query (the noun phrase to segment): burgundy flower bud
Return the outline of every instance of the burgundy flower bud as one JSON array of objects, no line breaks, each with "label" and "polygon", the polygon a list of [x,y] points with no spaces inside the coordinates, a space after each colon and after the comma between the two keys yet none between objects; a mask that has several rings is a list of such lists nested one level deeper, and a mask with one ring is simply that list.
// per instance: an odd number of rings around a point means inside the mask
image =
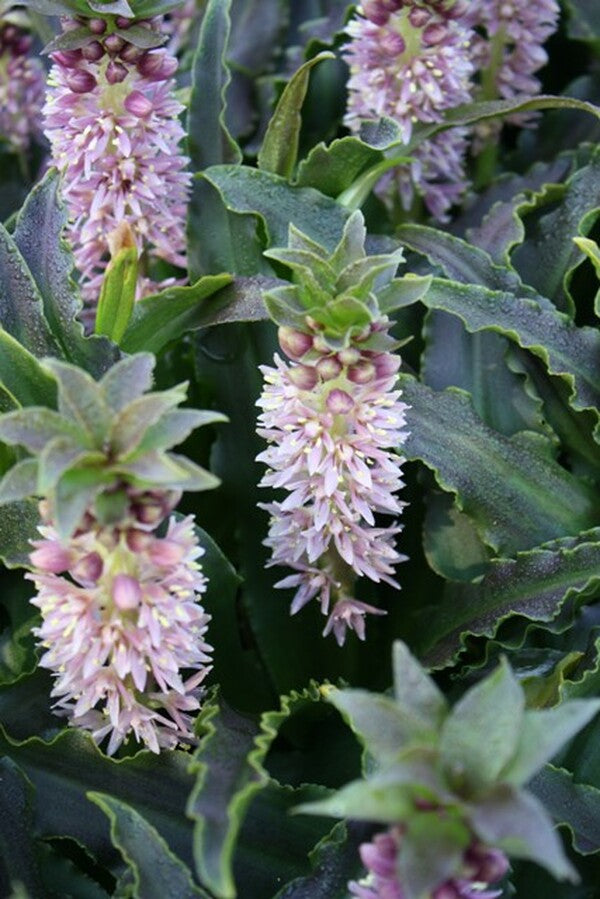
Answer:
[{"label": "burgundy flower bud", "polygon": [[125,45],[126,42],[118,35],[113,33],[107,36],[104,40],[104,47],[111,55],[115,55],[121,51]]},{"label": "burgundy flower bud", "polygon": [[91,552],[78,561],[71,570],[72,577],[84,586],[91,586],[96,583],[102,574],[103,570],[103,561],[98,552]]},{"label": "burgundy flower bud", "polygon": [[488,848],[479,844],[474,844],[467,851],[465,857],[465,862],[473,867],[472,879],[478,881],[488,884],[492,884],[498,881],[504,877],[508,871],[509,867],[509,863],[506,856],[502,851]]},{"label": "burgundy flower bud", "polygon": [[81,50],[65,50],[63,51],[57,51],[51,54],[50,53],[52,60],[60,65],[64,68],[76,68],[82,60],[82,55]]},{"label": "burgundy flower bud", "polygon": [[365,360],[358,363],[348,369],[347,376],[351,382],[359,385],[368,383],[375,379],[376,375],[376,367],[370,362]]},{"label": "burgundy flower bud", "polygon": [[316,369],[312,366],[300,365],[295,365],[288,370],[288,375],[293,384],[302,390],[312,390],[315,386],[318,380]]},{"label": "burgundy flower bud", "polygon": [[30,561],[33,567],[55,574],[58,574],[67,570],[70,565],[70,552],[59,543],[46,541],[42,546],[34,550],[30,555]]},{"label": "burgundy flower bud", "polygon": [[134,513],[137,519],[141,524],[152,525],[158,524],[165,516],[162,504],[160,503],[146,503],[134,507]]},{"label": "burgundy flower bud", "polygon": [[441,43],[446,36],[447,32],[443,25],[438,23],[432,23],[424,29],[422,37],[423,43],[428,46],[432,46]]},{"label": "burgundy flower bud", "polygon": [[117,16],[116,20],[116,24],[119,29],[128,29],[133,22],[132,19],[121,16]]},{"label": "burgundy flower bud", "polygon": [[127,43],[119,53],[119,57],[124,61],[130,63],[136,63],[141,59],[145,52],[143,49],[138,47],[133,44]]},{"label": "burgundy flower bud", "polygon": [[379,378],[389,377],[397,372],[401,365],[401,360],[399,356],[386,353],[376,356],[373,360],[376,370],[376,377]]},{"label": "burgundy flower bud", "polygon": [[326,381],[336,379],[342,370],[342,366],[336,357],[326,357],[321,359],[320,359],[316,365],[316,370],[321,378]]},{"label": "burgundy flower bud", "polygon": [[119,574],[114,577],[112,588],[112,597],[115,604],[120,610],[131,610],[137,608],[142,598],[142,593],[140,585],[137,579],[125,574]]},{"label": "burgundy flower bud", "polygon": [[13,44],[13,48],[16,55],[26,55],[30,50],[32,46],[32,38],[28,35],[23,34],[17,38]]},{"label": "burgundy flower bud", "polygon": [[409,20],[411,25],[415,28],[423,28],[430,22],[430,13],[425,9],[417,7],[413,7],[409,13]]},{"label": "burgundy flower bud", "polygon": [[435,890],[432,895],[432,899],[461,899],[461,896],[457,888],[452,881],[448,881]]},{"label": "burgundy flower bud", "polygon": [[66,80],[70,89],[74,92],[83,94],[92,91],[96,86],[96,79],[91,73],[81,70],[75,70],[68,73],[66,77]]},{"label": "burgundy flower bud", "polygon": [[163,54],[154,52],[145,52],[139,60],[138,63],[138,71],[145,77],[151,78],[159,72],[162,66],[163,60]]},{"label": "burgundy flower bud", "polygon": [[94,40],[82,48],[82,56],[87,60],[93,62],[97,62],[103,57],[105,52],[102,44],[98,41]]},{"label": "burgundy flower bud", "polygon": [[313,339],[310,335],[298,330],[285,326],[281,326],[278,330],[278,338],[281,349],[290,359],[297,360],[302,358],[312,347],[313,343]]},{"label": "burgundy flower bud", "polygon": [[123,104],[126,110],[139,118],[145,118],[153,111],[153,103],[139,91],[134,90],[126,97]]},{"label": "burgundy flower bud", "polygon": [[406,44],[404,38],[397,32],[392,32],[391,31],[383,34],[380,39],[379,44],[384,53],[389,56],[392,57],[400,55],[406,50]]},{"label": "burgundy flower bud", "polygon": [[335,388],[337,389],[332,390],[327,397],[326,404],[328,411],[335,415],[340,414],[346,414],[350,412],[354,405],[354,401],[350,395],[345,391]]},{"label": "burgundy flower bud", "polygon": [[106,79],[111,84],[115,84],[123,82],[128,75],[128,71],[126,67],[120,63],[113,60],[111,60],[106,69]]},{"label": "burgundy flower bud", "polygon": [[127,545],[130,550],[135,553],[146,551],[151,544],[154,538],[147,532],[132,528],[127,532],[126,539]]},{"label": "burgundy flower bud", "polygon": [[94,34],[99,35],[103,34],[106,30],[106,22],[102,19],[98,18],[94,18],[89,20],[87,24],[90,31]]},{"label": "burgundy flower bud", "polygon": [[385,25],[389,18],[390,13],[386,10],[378,0],[364,0],[362,6],[364,16],[376,25],[381,26]]}]

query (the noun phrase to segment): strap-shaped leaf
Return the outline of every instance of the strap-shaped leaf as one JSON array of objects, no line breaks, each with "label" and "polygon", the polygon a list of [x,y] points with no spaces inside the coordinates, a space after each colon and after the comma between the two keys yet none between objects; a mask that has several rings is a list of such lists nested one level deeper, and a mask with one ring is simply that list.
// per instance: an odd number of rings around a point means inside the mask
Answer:
[{"label": "strap-shaped leaf", "polygon": [[578,783],[571,772],[548,763],[532,780],[529,787],[557,823],[564,824],[569,828],[574,848],[582,854],[595,853],[600,849],[600,789],[587,783]]},{"label": "strap-shaped leaf", "polygon": [[366,169],[372,168],[383,161],[383,154],[367,145],[355,136],[346,136],[328,144],[320,143],[313,147],[306,158],[299,163],[296,184],[301,187],[313,187],[328,196],[335,198],[349,188]]},{"label": "strap-shaped leaf", "polygon": [[506,438],[486,427],[473,411],[469,397],[458,390],[434,391],[410,377],[402,376],[403,399],[411,406],[406,416],[410,433],[403,447],[404,454],[410,459],[420,459],[433,470],[440,487],[457,495],[458,504],[473,520],[479,532],[488,544],[505,553],[527,548],[562,535],[575,534],[596,524],[594,492],[551,459],[543,449],[533,442]]},{"label": "strap-shaped leaf", "polygon": [[541,306],[532,300],[501,291],[491,291],[476,285],[462,285],[454,282],[435,279],[422,301],[431,308],[441,309],[460,317],[469,332],[487,330],[502,334],[522,347],[529,350],[544,361],[550,373],[559,375],[569,384],[572,394],[571,404],[577,409],[600,408],[600,335],[596,329],[575,326],[568,316]]},{"label": "strap-shaped leaf", "polygon": [[86,796],[105,813],[110,821],[111,840],[121,853],[133,876],[134,896],[138,899],[163,899],[170,895],[188,899],[209,899],[209,895],[194,882],[190,871],[186,866],[169,848],[164,839],[152,825],[138,812],[128,804],[108,794],[91,791]]},{"label": "strap-shaped leaf", "polygon": [[311,58],[296,71],[285,87],[269,122],[258,156],[258,167],[263,170],[277,174],[289,179],[293,172],[297,157],[301,125],[301,110],[308,88],[310,70],[321,61],[335,58],[333,53],[326,51]]},{"label": "strap-shaped leaf", "polygon": [[6,331],[0,327],[0,384],[7,389],[19,404],[23,406],[46,406],[54,408],[56,404],[56,386],[52,379],[43,369],[36,358]]}]

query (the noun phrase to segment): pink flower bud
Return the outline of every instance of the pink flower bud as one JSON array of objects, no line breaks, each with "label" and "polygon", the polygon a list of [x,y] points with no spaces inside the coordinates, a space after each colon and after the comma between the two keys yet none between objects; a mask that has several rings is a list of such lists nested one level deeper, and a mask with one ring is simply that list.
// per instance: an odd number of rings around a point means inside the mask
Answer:
[{"label": "pink flower bud", "polygon": [[124,61],[130,63],[135,63],[141,59],[145,52],[143,49],[128,43],[123,47],[118,56]]},{"label": "pink flower bud", "polygon": [[116,24],[119,29],[125,29],[129,28],[133,21],[134,20],[121,16],[117,16],[116,20]]},{"label": "pink flower bud", "polygon": [[131,576],[124,574],[119,574],[114,577],[112,588],[112,597],[115,604],[120,610],[131,610],[137,608],[142,598],[142,593],[140,585],[137,579]]},{"label": "pink flower bud", "polygon": [[364,16],[376,25],[381,26],[385,25],[389,18],[390,13],[386,10],[378,0],[364,0],[362,6]]},{"label": "pink flower bud", "polygon": [[326,381],[336,379],[342,370],[342,365],[335,356],[321,358],[316,365],[316,370],[321,378]]},{"label": "pink flower bud", "polygon": [[134,90],[124,99],[124,106],[127,111],[139,118],[144,118],[150,115],[153,109],[152,101],[147,98],[140,91]]},{"label": "pink flower bud", "polygon": [[92,41],[81,49],[82,55],[86,60],[94,62],[99,61],[104,55],[104,49],[99,41]]},{"label": "pink flower bud", "polygon": [[104,40],[104,46],[107,52],[113,55],[118,53],[122,50],[126,43],[119,35],[113,33],[107,36]]},{"label": "pink flower bud", "polygon": [[406,50],[406,44],[404,38],[398,32],[385,32],[382,36],[379,42],[381,48],[386,55],[392,57],[401,55]]},{"label": "pink flower bud", "polygon": [[313,340],[313,348],[319,353],[323,355],[329,355],[331,352],[331,348],[325,339],[322,335],[317,334]]},{"label": "pink flower bud", "polygon": [[310,335],[298,330],[285,326],[281,326],[278,330],[278,338],[281,349],[288,357],[294,360],[298,360],[308,352],[312,347],[313,339]]},{"label": "pink flower bud", "polygon": [[128,71],[126,67],[120,63],[113,60],[111,60],[106,69],[106,79],[111,84],[115,84],[123,82],[128,75]]},{"label": "pink flower bud", "polygon": [[350,412],[354,406],[354,401],[348,393],[340,389],[335,388],[331,391],[327,397],[326,404],[328,411],[335,415],[340,414],[346,414]]},{"label": "pink flower bud", "polygon": [[56,541],[43,541],[41,545],[30,554],[30,561],[33,567],[55,574],[61,573],[69,568],[70,564],[70,552]]},{"label": "pink flower bud", "polygon": [[452,881],[448,881],[440,886],[433,892],[432,899],[461,899],[461,896],[457,888]]},{"label": "pink flower bud", "polygon": [[349,367],[347,374],[348,379],[353,383],[358,384],[365,384],[370,382],[375,379],[376,373],[376,368],[371,362],[365,361],[361,361],[359,364]]},{"label": "pink flower bud", "polygon": [[96,80],[92,74],[86,71],[78,70],[67,73],[66,80],[70,89],[75,93],[83,94],[92,91],[96,86]]},{"label": "pink flower bud", "polygon": [[429,25],[424,29],[422,37],[423,43],[429,47],[442,42],[446,35],[446,29],[440,24],[434,23]]},{"label": "pink flower bud", "polygon": [[99,35],[103,34],[106,30],[106,22],[102,19],[97,18],[93,19],[90,19],[87,24],[90,31],[94,34]]},{"label": "pink flower bud", "polygon": [[289,378],[295,386],[302,390],[312,390],[316,385],[318,378],[315,368],[311,366],[301,365],[297,365],[290,368],[288,372]]},{"label": "pink flower bud", "polygon": [[159,523],[163,519],[165,514],[161,503],[149,503],[147,504],[141,504],[134,507],[134,513],[137,519],[141,524],[150,525],[154,525]]},{"label": "pink flower bud", "polygon": [[153,539],[147,532],[131,528],[127,533],[126,540],[128,547],[132,552],[137,553],[146,551],[151,544]]},{"label": "pink flower bud", "polygon": [[142,75],[150,80],[166,80],[174,74],[177,69],[178,65],[177,61],[174,57],[166,56],[163,50],[153,53],[147,53],[138,61],[138,71]]},{"label": "pink flower bud", "polygon": [[65,50],[63,51],[57,51],[51,54],[50,54],[53,61],[64,68],[76,68],[82,60],[82,54],[80,50],[71,51]]},{"label": "pink flower bud", "polygon": [[103,562],[101,556],[96,552],[91,552],[78,561],[70,571],[75,580],[85,586],[91,586],[97,582],[101,575],[103,570]]},{"label": "pink flower bud", "polygon": [[401,361],[400,357],[389,353],[384,353],[374,357],[373,360],[376,370],[376,377],[379,378],[389,377],[397,372],[401,365]]},{"label": "pink flower bud", "polygon": [[427,25],[430,19],[430,13],[425,9],[417,7],[413,7],[409,13],[409,20],[411,25],[415,28],[422,28]]}]

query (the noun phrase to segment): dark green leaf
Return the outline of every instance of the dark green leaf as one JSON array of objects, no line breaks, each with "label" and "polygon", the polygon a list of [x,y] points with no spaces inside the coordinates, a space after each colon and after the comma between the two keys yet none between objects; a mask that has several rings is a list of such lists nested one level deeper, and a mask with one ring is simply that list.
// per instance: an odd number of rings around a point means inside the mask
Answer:
[{"label": "dark green leaf", "polygon": [[44,899],[45,895],[35,854],[31,809],[32,791],[31,785],[15,763],[9,758],[2,758],[0,762],[0,887],[3,896],[8,896],[12,886],[20,884],[25,888],[28,899]]},{"label": "dark green leaf", "polygon": [[48,55],[56,51],[71,50],[79,49],[90,42],[90,29],[86,26],[81,26],[65,32],[58,35],[43,48],[42,53]]},{"label": "dark green leaf", "polygon": [[428,563],[433,570],[447,580],[456,581],[471,581],[483,574],[490,557],[490,552],[480,538],[470,518],[456,507],[453,497],[448,494],[430,490],[426,500],[426,510],[423,534],[423,547]]},{"label": "dark green leaf", "polygon": [[589,41],[594,43],[598,41],[600,33],[600,11],[594,0],[566,0],[565,4],[569,12],[569,17],[567,29],[570,37],[577,40]]},{"label": "dark green leaf", "polygon": [[410,273],[400,278],[396,278],[383,288],[377,291],[377,299],[380,310],[384,313],[389,313],[414,303],[423,298],[432,283],[429,276],[421,277]]},{"label": "dark green leaf", "polygon": [[312,67],[325,59],[336,58],[332,52],[323,52],[305,62],[294,74],[284,89],[272,117],[269,122],[257,160],[259,169],[279,175],[289,180],[296,162],[301,126],[301,109],[305,99]]},{"label": "dark green leaf", "polygon": [[196,329],[210,323],[211,316],[223,308],[219,301],[223,297],[217,297],[207,303],[206,300],[231,283],[234,278],[227,274],[202,276],[195,284],[188,287],[170,287],[155,295],[144,298],[135,304],[130,322],[121,341],[121,345],[126,352],[134,353],[143,350],[148,352],[159,353],[168,344],[182,337],[187,331]]},{"label": "dark green leaf", "polygon": [[56,386],[52,379],[43,369],[35,357],[30,353],[4,329],[0,328],[0,382],[21,406],[48,406],[52,408],[56,406]]},{"label": "dark green leaf", "polygon": [[572,772],[547,764],[534,778],[529,785],[531,790],[541,802],[557,823],[566,824],[570,831],[574,847],[579,852],[583,854],[599,852],[600,846],[600,790],[588,784],[576,782]]},{"label": "dark green leaf", "polygon": [[0,514],[0,557],[7,567],[28,567],[31,548],[30,541],[38,536],[37,531],[37,526],[39,522],[39,514],[36,501],[31,500],[25,500],[21,502],[10,503],[2,507]]},{"label": "dark green leaf", "polygon": [[300,187],[311,187],[330,197],[337,197],[350,187],[362,172],[382,162],[384,157],[382,153],[370,147],[354,136],[347,136],[332,142],[327,146],[323,143],[317,144],[299,165],[296,184]]},{"label": "dark green leaf", "polygon": [[478,531],[488,544],[505,553],[527,548],[559,536],[576,533],[595,524],[593,491],[552,460],[536,444],[516,439],[510,440],[486,427],[474,413],[469,398],[461,392],[451,389],[438,393],[406,376],[401,379],[404,399],[410,406],[407,417],[410,434],[402,450],[407,457],[420,459],[433,470],[441,487],[457,495],[459,506],[473,519]]},{"label": "dark green leaf", "polygon": [[110,821],[111,839],[120,852],[133,873],[134,887],[134,896],[138,899],[164,899],[168,896],[176,896],[180,899],[193,899],[199,897],[210,899],[207,893],[193,882],[190,870],[170,851],[168,845],[153,826],[149,824],[142,815],[129,805],[110,795],[90,791],[86,796],[106,814]]}]

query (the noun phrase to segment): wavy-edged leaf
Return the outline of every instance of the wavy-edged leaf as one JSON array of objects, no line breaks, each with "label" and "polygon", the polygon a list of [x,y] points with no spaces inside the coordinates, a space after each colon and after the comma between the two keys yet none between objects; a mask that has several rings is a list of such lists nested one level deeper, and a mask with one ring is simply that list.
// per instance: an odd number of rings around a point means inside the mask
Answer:
[{"label": "wavy-edged leaf", "polygon": [[370,147],[354,136],[345,136],[328,144],[320,143],[313,147],[306,158],[299,163],[296,184],[300,187],[311,187],[330,197],[337,197],[350,187],[363,172],[382,162],[384,158],[382,153]]},{"label": "wavy-edged leaf", "polygon": [[227,208],[237,212],[260,214],[264,220],[269,238],[268,246],[286,246],[288,241],[288,229],[291,221],[300,230],[333,252],[340,240],[345,222],[350,213],[334,201],[311,188],[293,187],[283,178],[273,174],[244,166],[213,166],[202,174],[220,193]]},{"label": "wavy-edged leaf", "polygon": [[[62,238],[62,232],[67,222],[68,214],[59,194],[60,177],[55,169],[50,169],[40,183],[33,188],[18,216],[13,238],[36,283],[42,301],[44,315],[53,336],[66,358],[95,375],[101,374],[118,356],[118,349],[106,339],[93,336],[88,338],[84,337],[82,324],[76,319],[82,308],[80,296],[72,278],[73,264],[72,252]],[[40,355],[55,354],[49,347]]]},{"label": "wavy-edged leaf", "polygon": [[571,387],[573,407],[577,409],[596,409],[600,407],[600,336],[597,330],[589,327],[576,327],[570,318],[560,312],[541,307],[534,301],[505,292],[491,291],[476,285],[465,286],[454,282],[435,279],[422,301],[429,307],[443,310],[460,317],[469,332],[490,331],[502,334],[543,360],[550,373],[561,376]]},{"label": "wavy-edged leaf", "polygon": [[6,473],[0,482],[0,505],[22,500],[32,496],[36,495],[38,483],[38,459],[28,458],[19,461]]},{"label": "wavy-edged leaf", "polygon": [[5,330],[0,327],[0,382],[21,406],[47,406],[53,409],[56,405],[56,386],[52,379],[43,369],[36,358]]},{"label": "wavy-edged leaf", "polygon": [[180,338],[187,332],[204,326],[210,322],[210,317],[218,310],[222,308],[218,297],[208,303],[206,301],[233,281],[233,276],[225,274],[203,276],[195,284],[185,287],[178,286],[166,288],[158,294],[146,297],[136,303],[128,326],[121,340],[121,346],[126,352],[135,353],[143,350],[147,352],[158,353],[168,344]]},{"label": "wavy-edged leaf", "polygon": [[268,125],[257,159],[259,169],[279,175],[289,180],[296,162],[301,126],[301,110],[307,92],[311,69],[321,61],[335,58],[333,53],[327,51],[319,54],[306,61],[293,75],[283,91]]},{"label": "wavy-edged leaf", "polygon": [[401,376],[404,400],[410,405],[406,418],[410,433],[403,447],[404,454],[411,459],[420,459],[433,470],[440,487],[457,495],[458,506],[470,516],[486,543],[504,553],[528,548],[560,536],[577,533],[593,526],[596,518],[594,493],[588,486],[578,480],[550,458],[537,442],[515,438],[509,439],[489,429],[475,414],[469,396],[453,388],[437,393],[409,376]]},{"label": "wavy-edged leaf", "polygon": [[36,832],[43,836],[67,836],[86,846],[97,858],[100,863],[116,861],[117,853],[110,841],[108,823],[104,814],[85,797],[89,790],[117,796],[136,810],[157,830],[173,852],[188,866],[192,861],[191,843],[192,833],[191,823],[185,818],[185,804],[194,781],[187,771],[190,755],[177,751],[157,755],[145,750],[132,757],[117,761],[107,758],[95,745],[90,735],[78,729],[64,730],[49,743],[34,736],[23,742],[12,741],[0,729],[0,749],[22,768],[35,787],[34,818]]},{"label": "wavy-edged leaf", "polygon": [[222,704],[206,710],[200,721],[206,733],[190,765],[190,773],[196,775],[196,783],[188,799],[187,814],[194,822],[194,856],[199,877],[216,896],[228,899],[237,895],[232,866],[234,848],[245,814],[254,795],[266,786],[268,778],[261,764],[265,752],[256,750],[255,740],[260,730],[254,722],[235,713]]},{"label": "wavy-edged leaf", "polygon": [[194,883],[189,869],[170,850],[166,842],[157,831],[142,815],[129,805],[108,794],[91,791],[86,796],[106,814],[110,822],[111,840],[121,853],[133,876],[134,896],[138,899],[163,899],[167,896],[176,896],[180,899],[210,899],[207,893]]},{"label": "wavy-edged leaf", "polygon": [[492,636],[502,621],[514,615],[523,616],[533,621],[546,622],[554,619],[564,604],[597,588],[600,581],[600,531],[596,530],[576,538],[559,540],[517,555],[516,559],[499,559],[491,562],[487,574],[479,584],[453,585],[446,599],[435,615],[428,614],[427,662],[432,666],[441,667],[448,662],[467,634]]},{"label": "wavy-edged leaf", "polygon": [[429,565],[436,573],[450,581],[471,581],[483,575],[491,556],[490,550],[485,546],[468,515],[458,509],[451,495],[437,491],[429,491],[426,500],[426,508],[423,529],[423,549]]},{"label": "wavy-edged leaf", "polygon": [[585,783],[577,783],[572,773],[562,768],[547,764],[532,780],[529,787],[557,823],[564,824],[569,828],[574,848],[582,854],[594,853],[600,851],[600,789]]}]

